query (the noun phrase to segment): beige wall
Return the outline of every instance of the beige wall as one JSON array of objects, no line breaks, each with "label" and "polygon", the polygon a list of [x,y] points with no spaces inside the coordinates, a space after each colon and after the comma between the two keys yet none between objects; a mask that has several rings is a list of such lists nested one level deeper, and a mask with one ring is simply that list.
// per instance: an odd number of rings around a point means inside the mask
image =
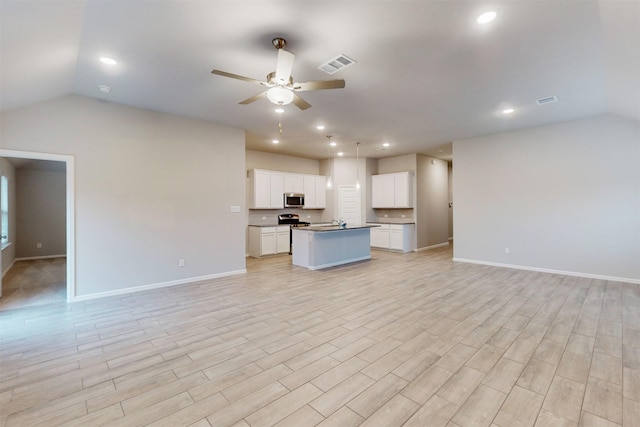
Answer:
[{"label": "beige wall", "polygon": [[[17,218],[16,233],[16,258],[28,258],[66,255],[66,172],[35,170],[22,167],[16,170],[16,214]],[[42,244],[40,248],[36,248],[38,243]]]},{"label": "beige wall", "polygon": [[449,233],[448,214],[448,165],[446,161],[423,155],[417,155],[416,162],[416,210],[417,248],[424,248],[448,242]]},{"label": "beige wall", "polygon": [[9,207],[9,220],[9,242],[12,243],[2,250],[0,256],[1,261],[2,275],[6,273],[13,263],[16,257],[15,253],[16,225],[16,211],[15,206],[16,202],[15,193],[15,168],[4,158],[0,157],[0,175],[4,175],[8,177],[9,191],[8,197]]},{"label": "beige wall", "polygon": [[[199,120],[194,120],[71,95],[26,108],[3,113],[0,122],[3,149],[67,155],[74,157],[75,192],[75,239],[77,296],[83,297],[118,293],[137,288],[160,286],[244,271],[245,265],[245,169],[244,131]],[[231,213],[230,206],[240,206],[240,213]],[[178,259],[185,259],[185,267],[178,267]]]},{"label": "beige wall", "polygon": [[269,153],[251,150],[246,150],[246,170],[257,169],[262,169],[305,174],[321,175],[319,167],[319,160],[309,159],[273,153]]},{"label": "beige wall", "polygon": [[453,143],[454,210],[454,259],[484,263],[640,282],[640,146],[640,122],[609,115],[458,141]]}]

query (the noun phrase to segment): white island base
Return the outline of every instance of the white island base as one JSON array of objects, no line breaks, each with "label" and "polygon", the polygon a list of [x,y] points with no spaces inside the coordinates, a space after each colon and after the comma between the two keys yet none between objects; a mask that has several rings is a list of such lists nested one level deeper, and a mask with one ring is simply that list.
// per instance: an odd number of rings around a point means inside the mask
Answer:
[{"label": "white island base", "polygon": [[315,270],[370,259],[371,255],[370,246],[370,226],[340,228],[341,227],[301,227],[292,229],[292,261],[293,265]]}]

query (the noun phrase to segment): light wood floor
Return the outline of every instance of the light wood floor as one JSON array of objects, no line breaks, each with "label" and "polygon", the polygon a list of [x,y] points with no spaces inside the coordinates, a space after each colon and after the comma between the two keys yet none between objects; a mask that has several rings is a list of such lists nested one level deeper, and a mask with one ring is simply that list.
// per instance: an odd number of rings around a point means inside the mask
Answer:
[{"label": "light wood floor", "polygon": [[371,261],[315,272],[291,266],[288,256],[248,261],[246,275],[73,304],[59,303],[0,312],[0,426],[70,425],[155,426],[378,426],[640,426],[640,288],[635,285],[451,262],[450,248],[402,255],[375,250]]},{"label": "light wood floor", "polygon": [[0,311],[30,306],[66,301],[66,257],[44,259],[16,261],[11,268],[2,279],[2,297],[0,301]]}]

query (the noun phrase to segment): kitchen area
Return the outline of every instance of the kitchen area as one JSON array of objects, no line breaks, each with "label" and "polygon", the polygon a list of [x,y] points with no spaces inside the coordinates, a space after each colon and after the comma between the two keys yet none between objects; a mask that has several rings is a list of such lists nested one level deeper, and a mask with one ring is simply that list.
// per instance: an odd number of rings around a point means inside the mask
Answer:
[{"label": "kitchen area", "polygon": [[[381,249],[403,253],[448,245],[451,237],[450,225],[449,164],[445,161],[420,155],[397,156],[386,159],[354,158],[338,158],[318,160],[247,150],[246,154],[247,178],[247,255],[254,258],[274,256],[291,256],[293,264],[312,269],[318,269],[371,258],[370,248]],[[346,223],[343,229],[339,224],[341,220]],[[428,226],[429,238],[424,239]],[[317,244],[326,246],[318,249]]]}]

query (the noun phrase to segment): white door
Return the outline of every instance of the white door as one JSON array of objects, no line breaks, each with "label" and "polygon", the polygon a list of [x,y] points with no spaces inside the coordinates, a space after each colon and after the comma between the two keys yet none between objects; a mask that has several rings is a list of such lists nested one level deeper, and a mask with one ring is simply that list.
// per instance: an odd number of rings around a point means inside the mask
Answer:
[{"label": "white door", "polygon": [[361,205],[360,192],[353,186],[339,186],[339,199],[338,203],[339,219],[343,219],[347,224],[349,226],[357,226],[361,225],[361,210],[360,203]]}]

